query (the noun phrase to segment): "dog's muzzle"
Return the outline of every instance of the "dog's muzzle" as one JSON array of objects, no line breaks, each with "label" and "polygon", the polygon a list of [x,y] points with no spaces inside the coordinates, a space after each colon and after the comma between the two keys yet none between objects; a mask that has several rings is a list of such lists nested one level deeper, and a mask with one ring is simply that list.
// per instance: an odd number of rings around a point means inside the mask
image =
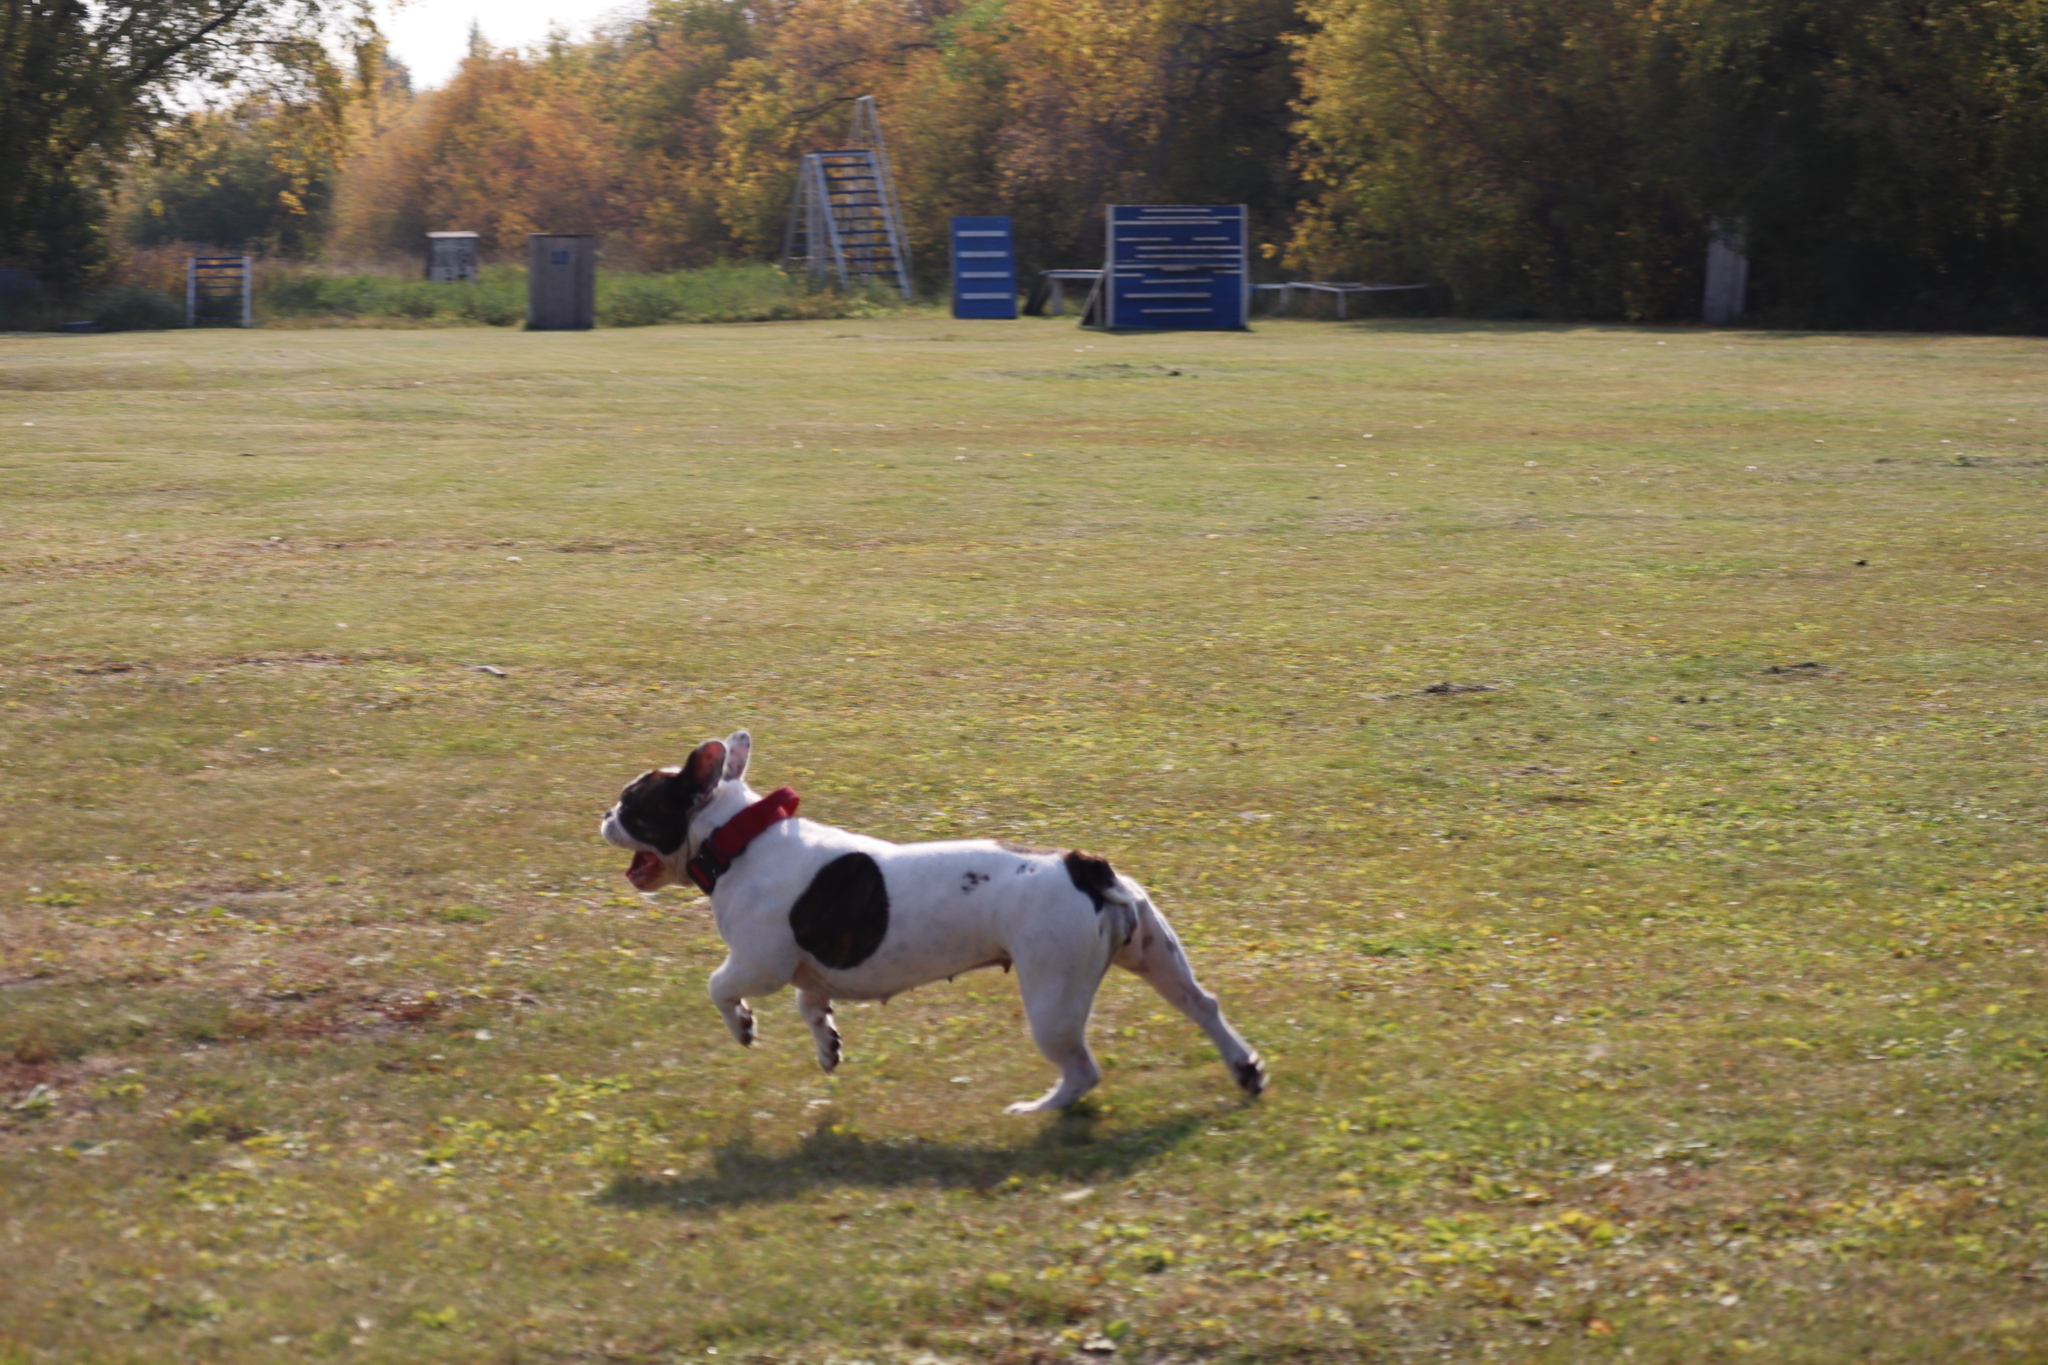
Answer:
[{"label": "dog's muzzle", "polygon": [[674,880],[665,861],[655,854],[643,850],[635,851],[626,874],[629,881],[640,892],[653,892],[669,884]]},{"label": "dog's muzzle", "polygon": [[633,856],[626,873],[628,880],[639,892],[650,892],[658,890],[675,880],[664,858],[657,852],[640,843],[625,832],[614,808],[601,822],[600,835],[609,843],[631,852]]}]

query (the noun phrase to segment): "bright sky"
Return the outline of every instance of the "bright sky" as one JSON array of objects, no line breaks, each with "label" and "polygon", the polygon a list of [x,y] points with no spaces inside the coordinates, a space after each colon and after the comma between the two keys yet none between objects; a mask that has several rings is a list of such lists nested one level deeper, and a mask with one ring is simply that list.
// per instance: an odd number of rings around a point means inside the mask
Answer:
[{"label": "bright sky", "polygon": [[525,47],[545,39],[551,27],[559,25],[576,37],[587,36],[591,21],[620,9],[620,0],[588,0],[580,5],[570,0],[404,0],[397,4],[382,0],[378,8],[395,57],[409,68],[415,90],[444,85],[466,52],[471,21],[479,23],[487,41],[494,47]]}]

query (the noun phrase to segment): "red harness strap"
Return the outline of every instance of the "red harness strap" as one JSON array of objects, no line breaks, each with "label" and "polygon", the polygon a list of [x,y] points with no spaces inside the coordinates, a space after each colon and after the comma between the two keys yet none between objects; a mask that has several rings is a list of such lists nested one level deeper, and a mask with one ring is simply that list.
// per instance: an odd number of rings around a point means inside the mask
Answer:
[{"label": "red harness strap", "polygon": [[774,823],[794,816],[801,798],[792,788],[783,787],[745,809],[713,833],[704,843],[697,854],[686,862],[685,870],[699,889],[709,896],[718,880],[752,841]]}]

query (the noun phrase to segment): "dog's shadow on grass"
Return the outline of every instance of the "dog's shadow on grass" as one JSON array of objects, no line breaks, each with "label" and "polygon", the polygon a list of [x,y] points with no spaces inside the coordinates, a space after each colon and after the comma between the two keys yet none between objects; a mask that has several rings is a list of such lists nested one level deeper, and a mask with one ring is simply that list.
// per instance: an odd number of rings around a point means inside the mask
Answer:
[{"label": "dog's shadow on grass", "polygon": [[598,1197],[600,1202],[622,1208],[686,1210],[780,1200],[810,1190],[832,1187],[894,1188],[904,1186],[991,1189],[1011,1179],[1109,1180],[1131,1173],[1188,1140],[1232,1108],[1226,1105],[1185,1113],[1134,1128],[1104,1132],[1101,1116],[1084,1102],[1017,1143],[1006,1145],[905,1140],[872,1140],[836,1129],[830,1119],[822,1119],[793,1152],[765,1153],[747,1135],[714,1150],[711,1171],[679,1177],[619,1176]]}]

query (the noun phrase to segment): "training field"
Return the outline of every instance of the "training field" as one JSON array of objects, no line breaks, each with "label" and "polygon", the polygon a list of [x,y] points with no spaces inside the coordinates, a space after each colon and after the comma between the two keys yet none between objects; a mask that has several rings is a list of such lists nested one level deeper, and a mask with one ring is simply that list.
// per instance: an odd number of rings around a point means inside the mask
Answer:
[{"label": "training field", "polygon": [[[1052,322],[903,317],[589,332],[303,330],[0,339],[0,1363],[1177,1361],[2048,1361],[2048,870],[2041,741],[2048,722],[2048,341],[1431,323],[1262,323],[1252,334],[1111,338]],[[737,1048],[703,992],[722,951],[695,892],[636,897],[595,825],[626,779],[741,725],[755,733],[754,785],[798,787],[807,816],[903,839],[989,834],[1101,853],[1146,884],[1275,1081],[1245,1102],[1196,1030],[1122,972],[1107,980],[1094,1023],[1106,1083],[1065,1118],[1004,1117],[1053,1078],[1025,1036],[1013,978],[991,970],[840,1014],[848,1060],[825,1079],[787,992],[760,1004],[763,1044]]]}]

